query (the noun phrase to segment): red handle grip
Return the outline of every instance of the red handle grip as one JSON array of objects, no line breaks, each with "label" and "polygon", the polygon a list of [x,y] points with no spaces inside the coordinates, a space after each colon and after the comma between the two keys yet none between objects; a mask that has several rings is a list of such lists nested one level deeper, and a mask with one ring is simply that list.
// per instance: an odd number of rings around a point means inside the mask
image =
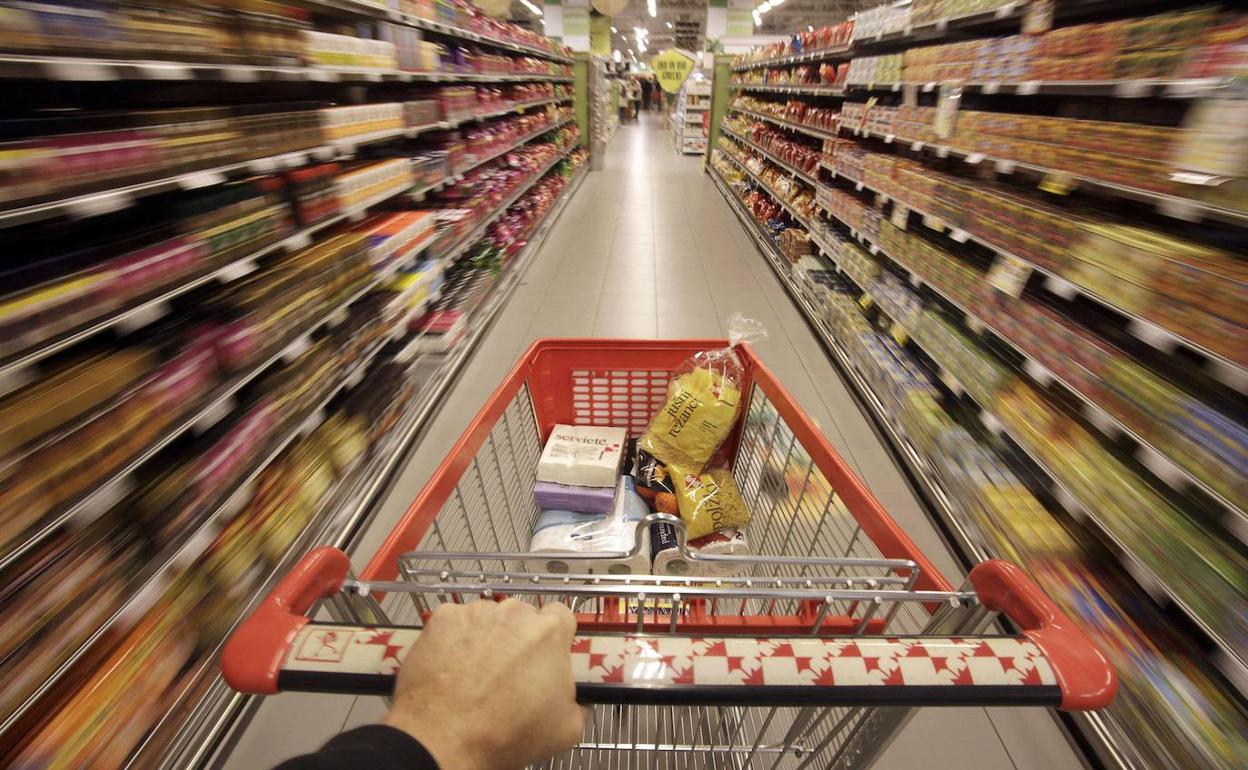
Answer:
[{"label": "red handle grip", "polygon": [[232,633],[222,652],[221,665],[224,677],[229,685],[237,691],[267,694],[279,693],[277,680],[281,665],[295,636],[309,621],[305,614],[315,603],[339,591],[349,571],[350,563],[345,553],[332,547],[325,546],[310,550],[280,582],[249,617]]},{"label": "red handle grip", "polygon": [[979,600],[988,609],[1000,612],[1021,627],[1024,635],[1040,648],[1052,665],[1062,693],[1061,707],[1066,710],[1093,710],[1105,707],[1113,700],[1117,687],[1116,671],[1088,635],[1080,628],[1016,565],[997,560],[981,562],[973,568],[969,576]]}]

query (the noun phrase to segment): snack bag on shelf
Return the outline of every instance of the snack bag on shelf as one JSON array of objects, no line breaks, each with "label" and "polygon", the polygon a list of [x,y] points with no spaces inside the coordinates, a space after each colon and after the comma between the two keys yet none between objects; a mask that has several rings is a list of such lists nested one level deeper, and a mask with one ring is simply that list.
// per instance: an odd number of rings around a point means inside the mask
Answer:
[{"label": "snack bag on shelf", "polygon": [[676,369],[668,386],[667,401],[652,419],[646,433],[639,442],[639,447],[667,465],[677,465],[696,473],[703,468],[734,426],[740,406],[743,370],[733,348],[744,341],[766,339],[766,333],[759,322],[735,313],[729,320],[729,348],[698,352]]}]

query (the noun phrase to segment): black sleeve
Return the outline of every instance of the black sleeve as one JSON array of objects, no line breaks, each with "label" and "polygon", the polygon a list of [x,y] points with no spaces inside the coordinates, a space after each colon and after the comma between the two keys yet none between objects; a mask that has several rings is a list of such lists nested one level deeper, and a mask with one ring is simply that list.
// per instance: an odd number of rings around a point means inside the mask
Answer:
[{"label": "black sleeve", "polygon": [[282,763],[274,770],[356,770],[361,767],[370,770],[439,770],[438,765],[420,742],[400,730],[384,725],[368,725],[345,732],[330,740],[317,752],[293,758]]}]

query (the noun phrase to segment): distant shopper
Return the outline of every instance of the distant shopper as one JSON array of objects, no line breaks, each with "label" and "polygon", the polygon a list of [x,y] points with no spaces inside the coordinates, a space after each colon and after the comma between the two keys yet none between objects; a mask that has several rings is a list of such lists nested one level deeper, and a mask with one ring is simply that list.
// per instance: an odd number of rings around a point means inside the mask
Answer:
[{"label": "distant shopper", "polygon": [[652,103],[654,84],[650,77],[646,77],[641,80],[642,100],[642,108],[649,111],[652,107]]}]

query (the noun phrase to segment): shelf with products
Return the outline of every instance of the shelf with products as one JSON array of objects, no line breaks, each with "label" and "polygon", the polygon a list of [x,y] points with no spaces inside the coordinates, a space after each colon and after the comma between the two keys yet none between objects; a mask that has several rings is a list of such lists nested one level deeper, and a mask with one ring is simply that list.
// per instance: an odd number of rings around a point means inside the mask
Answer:
[{"label": "shelf with products", "polygon": [[[959,242],[971,241],[990,250],[1006,266],[1043,276],[1043,287],[1071,303],[1085,298],[1124,320],[1125,331],[1163,353],[1172,354],[1179,348],[1197,356],[1211,376],[1242,392],[1248,385],[1248,361],[1231,358],[1243,352],[1237,334],[1206,309],[1192,305],[1192,312],[1210,320],[1192,328],[1202,336],[1195,340],[1193,331],[1176,331],[1170,318],[1184,318],[1170,307],[1188,293],[1182,285],[1148,292],[1149,302],[1140,302],[1138,295],[1146,289],[1128,281],[1114,285],[1105,280],[1113,266],[1087,260],[1100,250],[1101,225],[1129,233],[1139,233],[1180,244],[1162,230],[1134,226],[1104,214],[1082,216],[1016,190],[941,172],[899,157],[902,178],[894,181],[887,175],[872,176],[872,181],[850,178],[858,189],[869,189],[922,215],[922,224]],[[1209,280],[1218,280],[1217,266],[1228,262],[1220,251],[1193,245],[1181,248],[1204,254],[1188,272],[1213,258]],[[1023,218],[1007,226],[990,214],[972,213],[970,206],[984,207]],[[888,165],[896,155],[889,153],[875,153],[862,149],[864,161]],[[1130,308],[1123,299],[1105,295],[1112,290],[1133,288]],[[1219,301],[1236,301],[1235,289],[1210,290]],[[1179,274],[1161,273],[1161,280],[1182,282]],[[1033,222],[1042,222],[1039,240],[1031,236]],[[1040,250],[1021,254],[1019,245],[1031,244]],[[840,173],[824,159],[821,166],[835,174]],[[1190,280],[1199,280],[1204,273],[1198,272]],[[933,187],[943,191],[934,199]],[[1076,242],[1088,244],[1077,250]],[[1073,266],[1061,267],[1073,259]]]},{"label": "shelf with products", "polygon": [[[921,123],[907,125],[908,137],[886,129],[871,129],[842,123],[842,130],[852,132],[855,136],[880,138],[889,144],[900,142],[899,147],[929,152],[943,158],[953,155],[972,165],[988,163],[1000,174],[1027,172],[1041,178],[1039,188],[1087,186],[1109,195],[1152,204],[1160,214],[1186,221],[1206,219],[1241,225],[1248,225],[1248,210],[1236,209],[1176,194],[1188,190],[1199,192],[1200,187],[1175,181],[1180,171],[1168,171],[1156,166],[1149,175],[1132,169],[1139,182],[1133,186],[1094,175],[1095,167],[1085,153],[1092,147],[1114,147],[1118,141],[1127,141],[1132,124],[1067,120],[1061,130],[1070,134],[1088,132],[1088,142],[1079,146],[1055,144],[1031,139],[1041,133],[1040,118],[1015,117],[1008,113],[968,112],[959,116],[961,122],[1016,121],[1020,133],[997,136],[959,128],[951,137],[939,138]],[[1031,162],[1025,158],[1037,155],[1061,160],[1060,166]],[[1180,129],[1173,129],[1173,142],[1179,142]],[[1010,143],[1014,143],[1022,152],[1008,152]],[[876,106],[870,112],[885,112],[889,109]],[[1153,182],[1154,190],[1139,185],[1145,182]],[[1170,153],[1164,148],[1156,163]],[[988,147],[1001,147],[999,152]],[[975,146],[960,146],[962,142]],[[1101,152],[1106,157],[1114,153]]]},{"label": "shelf with products", "polygon": [[802,133],[813,138],[822,139],[834,138],[834,134],[820,129],[800,123],[790,121],[783,118],[770,115],[735,106],[730,106],[729,110],[755,119],[765,121],[777,126]]},{"label": "shelf with products", "polygon": [[[769,150],[731,128],[726,124],[720,128],[723,134],[740,142],[799,180],[814,188],[819,184],[811,172],[797,167],[791,163],[780,158]],[[816,174],[818,166],[814,167]]]},{"label": "shelf with products", "polygon": [[258,64],[226,64],[199,62],[107,59],[67,56],[0,56],[0,80],[33,80],[69,82],[164,81],[216,83],[309,82],[333,83],[340,82],[455,83],[572,82],[569,75],[535,72],[492,72],[417,71],[394,68],[373,68],[318,66],[274,66]]},{"label": "shelf with products", "polygon": [[[299,506],[305,514],[286,526],[265,525],[275,515],[261,491],[240,507],[239,520],[259,521],[260,547],[245,544],[235,533],[224,532],[199,561],[186,567],[199,577],[221,586],[220,599],[210,602],[207,611],[216,622],[196,623],[197,651],[187,662],[188,675],[148,691],[155,705],[142,724],[142,729],[117,738],[132,762],[160,761],[179,766],[199,766],[224,733],[237,728],[245,698],[230,691],[220,678],[216,659],[228,631],[271,588],[287,566],[311,545],[328,542],[343,546],[371,517],[402,465],[412,444],[516,285],[550,226],[584,176],[584,171],[563,182],[561,192],[528,234],[533,243],[512,257],[486,300],[473,312],[470,331],[445,355],[427,355],[410,365],[384,364],[359,383],[328,419],[337,432],[374,426],[364,441],[357,440],[351,450],[340,442],[333,458],[333,480],[312,485],[320,494]],[[260,550],[253,569],[225,569],[218,554],[224,550]],[[198,593],[182,580],[153,602],[149,618],[161,613],[162,603],[185,592]],[[297,461],[304,449],[315,451],[316,433],[287,449],[284,462]],[[372,396],[371,390],[393,390],[396,383],[404,382],[404,372],[411,379],[398,396],[380,400]],[[350,454],[340,460],[337,451]]]},{"label": "shelf with products", "polygon": [[786,84],[758,84],[733,82],[729,84],[730,88],[739,91],[753,91],[758,92],[818,96],[844,96],[846,92],[844,88],[830,85]]},{"label": "shelf with products", "polygon": [[[1248,665],[1237,651],[1243,646],[1229,639],[1246,633],[1225,622],[1224,613],[1197,608],[1185,592],[1174,588],[1186,579],[1196,581],[1195,560],[1181,559],[1184,567],[1161,573],[1148,563],[1157,564],[1160,557],[1169,554],[1183,538],[1166,538],[1166,545],[1158,550],[1156,543],[1148,560],[1138,557],[1139,547],[1130,545],[1121,534],[1123,523],[1140,514],[1138,510],[1119,515],[1116,526],[1108,524],[1101,518],[1115,507],[1101,499],[1089,501],[1086,492],[1075,492],[1063,473],[1052,470],[1052,455],[1047,459],[1027,442],[1014,437],[1021,422],[1003,417],[1000,398],[1010,390],[1001,383],[1016,379],[1025,394],[1041,396],[1056,382],[1099,415],[1107,413],[1010,340],[1009,335],[965,309],[965,305],[922,272],[916,271],[846,223],[842,223],[871,256],[882,256],[909,280],[913,293],[892,277],[885,283],[912,302],[900,306],[890,297],[879,293],[881,285],[858,270],[840,267],[890,320],[891,332],[900,345],[915,344],[936,365],[937,378],[955,397],[971,399],[989,431],[1009,441],[1039,469],[1057,501],[1071,515],[1091,523],[1121,551],[1124,567],[1153,598],[1172,601],[1213,639],[1221,654],[1217,662],[1232,682],[1248,682]],[[1194,537],[1204,544],[1198,551],[1206,556],[1219,550],[1223,534],[1203,530],[1191,522],[1181,529],[1189,541]],[[974,343],[985,328],[991,330],[994,336],[1020,355],[1021,366],[1008,359],[999,361],[988,346]],[[958,312],[951,314],[922,312],[922,296],[917,287],[927,285]],[[1102,479],[1131,473],[1130,466],[1107,453],[1097,464]],[[1242,525],[1242,513],[1233,507],[1227,512],[1240,519],[1238,530],[1242,539],[1248,532]],[[963,359],[952,364],[950,355],[969,356],[978,363],[970,367]],[[1048,408],[1057,419],[1062,419],[1058,401],[1048,401]],[[1067,435],[1089,430],[1070,422],[1064,431]],[[1169,505],[1162,496],[1140,489],[1142,496],[1154,495],[1158,505]],[[974,384],[959,373],[978,369]],[[813,236],[817,229],[810,232],[825,254],[836,254]],[[1157,454],[1157,450],[1140,441],[1144,452]],[[937,344],[956,338],[960,344]],[[1180,509],[1174,509],[1171,518],[1182,516]],[[895,232],[888,222],[877,225]],[[885,236],[884,240],[895,241],[897,236]],[[1121,472],[1106,472],[1116,466]]]},{"label": "shelf with products", "polygon": [[[862,285],[877,288],[855,265],[872,263],[866,250],[833,273],[822,260],[779,254],[772,235],[785,226],[771,221],[765,234],[753,215],[743,212],[737,195],[721,177],[720,155],[712,161],[712,176],[845,375],[908,470],[964,550],[975,560],[1000,555],[1028,566],[1054,598],[1076,610],[1119,665],[1123,684],[1117,705],[1080,723],[1100,737],[1114,755],[1136,758],[1119,762],[1121,767],[1158,766],[1160,756],[1186,767],[1232,767],[1245,749],[1242,710],[1212,682],[1218,675],[1206,669],[1202,653],[1170,630],[1172,621],[1148,608],[1143,594],[1130,600],[1131,583],[1109,574],[1084,589],[1096,556],[1080,556],[1082,539],[1062,534],[1062,526],[1080,527],[1074,520],[1059,526],[1018,481],[1030,482],[1034,468],[994,460],[1004,447],[969,414],[959,443],[935,437],[931,416],[962,411],[964,402],[910,356],[916,349],[905,333],[894,339],[891,324],[866,320],[876,315]],[[821,228],[812,228],[810,240],[827,253],[840,256],[828,240],[840,241],[838,232],[815,237]],[[1229,677],[1239,674],[1232,658],[1213,656]],[[1115,618],[1089,617],[1090,607],[1114,608]],[[1197,697],[1175,699],[1176,691],[1186,691]],[[1001,508],[1004,500],[1015,500],[1010,513]],[[865,340],[873,340],[873,346],[850,350]],[[896,376],[912,383],[897,390]],[[1044,484],[1040,486],[1047,506],[1052,502]],[[904,316],[885,294],[882,301]],[[1019,493],[1031,502],[1019,509]],[[805,226],[813,223],[794,215],[794,221]],[[878,370],[875,356],[890,365]],[[778,196],[768,195],[795,215]]]},{"label": "shelf with products", "polygon": [[[249,482],[291,441],[315,428],[325,416],[319,407],[304,417],[287,419],[283,424],[295,425],[284,443],[273,450],[225,497],[219,494],[217,499],[224,499],[187,540],[175,541],[169,556],[158,559],[162,571],[140,581],[142,585],[109,620],[109,628],[120,622],[129,622],[157,597],[165,583],[158,580],[163,571],[184,566],[207,548],[220,528],[219,524],[235,515],[241,503],[260,489]],[[357,387],[371,360],[390,360],[399,350],[408,336],[409,322],[420,315],[422,304],[434,301],[427,293],[417,301],[417,294],[409,289],[396,289],[384,295],[389,310],[384,314],[389,325],[378,342],[355,360],[360,361],[340,383],[349,388]],[[557,164],[567,157],[570,149],[556,149],[551,158],[514,184],[515,189],[455,244],[443,245],[441,256],[423,265],[449,264],[460,258],[466,248],[486,234],[487,230]],[[91,634],[83,644],[4,724],[4,729],[18,722],[40,695],[53,689],[57,681],[107,629]],[[406,243],[403,259],[394,257],[385,270],[385,276],[394,275],[399,266],[427,248],[436,238],[425,235],[421,241]],[[291,343],[275,360],[293,349],[300,357],[306,345]],[[353,296],[357,298],[378,285],[374,281]],[[320,402],[321,408],[342,387],[338,387]],[[380,356],[380,351],[388,346],[391,352]],[[445,242],[446,234],[436,236]],[[400,219],[407,215],[399,214],[394,217]],[[232,479],[240,474],[230,473]]]},{"label": "shelf with products", "polygon": [[527,133],[502,148],[488,152],[483,158],[472,160],[466,165],[456,169],[456,175],[462,176],[470,171],[494,160],[509,152],[550,132],[557,130],[573,121],[572,117],[563,117]]}]

